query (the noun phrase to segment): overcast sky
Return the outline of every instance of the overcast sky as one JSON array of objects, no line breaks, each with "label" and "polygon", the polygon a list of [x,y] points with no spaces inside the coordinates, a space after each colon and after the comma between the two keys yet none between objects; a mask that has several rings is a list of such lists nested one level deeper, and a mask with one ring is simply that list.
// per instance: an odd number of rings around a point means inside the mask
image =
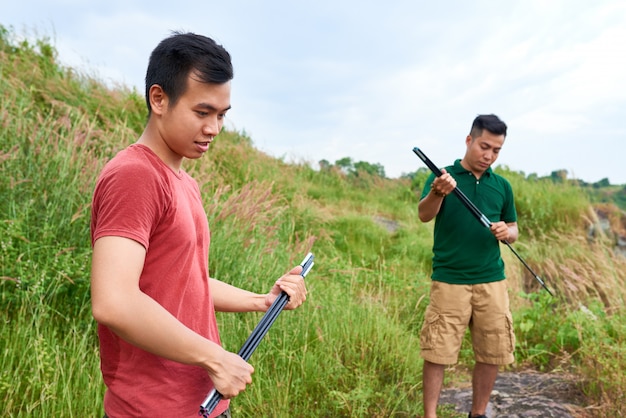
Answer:
[{"label": "overcast sky", "polygon": [[612,184],[626,184],[626,0],[397,1],[375,2],[365,0],[163,1],[109,0],[96,5],[84,0],[5,0],[0,7],[0,23],[24,36],[47,35],[58,50],[60,61],[111,84],[120,83],[143,92],[143,79],[149,54],[156,44],[173,30],[190,31],[213,37],[231,53],[235,70],[229,126],[250,135],[257,149],[287,161],[332,162],[344,157],[384,165],[387,177],[396,177],[424,166],[411,150],[417,145],[440,167],[464,156],[464,140],[477,113],[496,113],[509,125],[509,134],[497,164],[542,176],[564,168],[570,177],[592,182],[608,177]]}]

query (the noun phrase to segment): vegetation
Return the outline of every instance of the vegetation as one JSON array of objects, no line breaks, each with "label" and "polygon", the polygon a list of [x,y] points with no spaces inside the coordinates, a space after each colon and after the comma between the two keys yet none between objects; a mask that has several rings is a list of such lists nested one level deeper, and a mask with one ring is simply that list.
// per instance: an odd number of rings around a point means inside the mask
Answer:
[{"label": "vegetation", "polygon": [[349,156],[338,160],[332,166],[326,159],[319,161],[320,170],[329,170],[336,169],[340,170],[344,173],[354,177],[357,177],[361,175],[372,175],[384,178],[386,177],[384,167],[379,163],[374,164],[363,161],[354,162]]},{"label": "vegetation", "polygon": [[[626,184],[622,185],[612,185],[607,177],[593,183],[589,183],[579,179],[568,179],[568,170],[557,170],[552,172],[548,178],[557,183],[569,183],[581,187],[588,195],[590,199],[594,202],[610,203],[614,204],[622,210],[626,212]],[[535,177],[537,175],[530,175]]]},{"label": "vegetation", "polygon": [[[418,334],[428,297],[432,225],[417,222],[419,187],[427,173],[418,171],[411,179],[386,179],[380,172],[363,170],[356,174],[331,167],[317,171],[305,164],[291,166],[257,151],[246,134],[224,131],[204,159],[187,162],[186,168],[199,182],[212,231],[211,276],[264,293],[276,277],[300,261],[309,249],[316,254],[316,265],[307,278],[310,298],[300,310],[282,314],[251,359],[256,369],[253,385],[231,403],[237,417],[412,417],[421,414],[421,365]],[[98,81],[59,65],[49,40],[18,41],[10,31],[0,26],[0,347],[0,415],[10,417],[101,416],[103,387],[99,370],[97,338],[89,304],[90,236],[90,200],[96,176],[106,161],[137,138],[146,116],[142,97],[127,89],[108,89]],[[623,416],[626,393],[626,311],[624,307],[626,260],[613,251],[613,242],[603,234],[588,235],[589,226],[598,223],[588,195],[574,184],[559,184],[499,168],[511,180],[517,199],[522,237],[515,247],[558,296],[551,299],[508,251],[503,249],[510,285],[518,343],[516,368],[530,367],[544,371],[563,371],[579,376],[592,413],[602,416]],[[220,314],[218,318],[226,348],[236,352],[260,318],[260,314]],[[608,204],[603,210],[619,221],[620,212]],[[460,364],[472,365],[468,349],[464,349]],[[448,380],[458,380],[466,377],[448,373]],[[455,416],[442,410],[443,417]]]}]

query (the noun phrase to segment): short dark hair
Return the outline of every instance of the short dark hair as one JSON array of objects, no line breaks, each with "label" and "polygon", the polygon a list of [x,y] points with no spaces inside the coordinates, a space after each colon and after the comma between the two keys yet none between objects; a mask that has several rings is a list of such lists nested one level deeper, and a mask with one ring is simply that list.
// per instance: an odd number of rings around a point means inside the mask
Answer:
[{"label": "short dark hair", "polygon": [[223,84],[231,80],[234,74],[230,55],[223,46],[219,45],[212,39],[198,34],[174,32],[171,36],[161,41],[151,53],[145,79],[145,96],[149,114],[152,110],[149,101],[149,93],[151,86],[158,84],[167,95],[172,105],[186,92],[188,76],[192,71],[196,72],[201,81],[206,83]]},{"label": "short dark hair", "polygon": [[482,135],[483,130],[486,130],[491,133],[497,135],[504,135],[505,138],[507,134],[507,125],[497,116],[493,114],[489,114],[487,115],[479,115],[474,119],[470,133],[470,136],[474,139]]}]

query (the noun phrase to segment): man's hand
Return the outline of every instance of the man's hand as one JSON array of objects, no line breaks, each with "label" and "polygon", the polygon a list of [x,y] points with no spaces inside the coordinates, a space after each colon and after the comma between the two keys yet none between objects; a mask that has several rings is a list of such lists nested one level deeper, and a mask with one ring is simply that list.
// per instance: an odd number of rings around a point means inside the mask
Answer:
[{"label": "man's hand", "polygon": [[498,241],[506,241],[509,243],[513,243],[516,239],[517,241],[518,233],[517,223],[508,223],[502,221],[492,223],[490,229],[492,233]]},{"label": "man's hand", "polygon": [[446,196],[451,193],[456,188],[457,182],[445,169],[441,169],[442,175],[435,178],[431,184],[431,191],[418,203],[418,213],[419,219],[423,222],[428,222],[436,217]]},{"label": "man's hand", "polygon": [[444,197],[453,192],[456,187],[457,183],[455,179],[444,169],[441,169],[442,175],[434,179],[431,185],[431,192],[438,197]]},{"label": "man's hand", "polygon": [[222,355],[215,362],[211,362],[211,367],[209,373],[211,379],[215,386],[215,389],[226,399],[234,397],[244,390],[252,381],[251,373],[254,373],[254,368],[237,354],[223,350]]},{"label": "man's hand", "polygon": [[265,304],[268,308],[280,294],[283,290],[289,297],[289,301],[284,309],[289,310],[294,309],[303,304],[306,299],[307,291],[304,279],[300,274],[302,271],[302,266],[298,265],[290,270],[290,271],[277,280],[271,290],[266,296]]}]

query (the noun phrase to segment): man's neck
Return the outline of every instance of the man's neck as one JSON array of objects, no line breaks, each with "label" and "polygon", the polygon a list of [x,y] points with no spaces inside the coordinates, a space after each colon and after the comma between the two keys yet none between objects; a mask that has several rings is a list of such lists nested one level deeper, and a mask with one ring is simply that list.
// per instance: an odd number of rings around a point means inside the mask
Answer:
[{"label": "man's neck", "polygon": [[149,122],[142,134],[139,138],[136,143],[144,145],[150,149],[175,173],[179,173],[182,165],[183,158],[172,151],[160,135],[157,129],[155,129]]}]

